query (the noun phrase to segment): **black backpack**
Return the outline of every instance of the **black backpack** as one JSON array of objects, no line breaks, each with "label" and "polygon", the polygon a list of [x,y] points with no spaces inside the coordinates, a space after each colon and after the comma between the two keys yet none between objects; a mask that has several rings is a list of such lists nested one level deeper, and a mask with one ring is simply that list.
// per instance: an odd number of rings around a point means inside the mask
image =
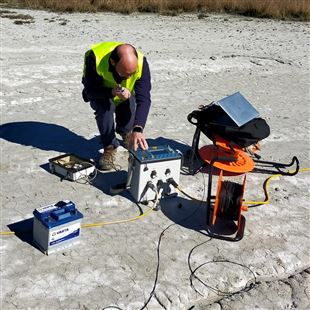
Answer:
[{"label": "black backpack", "polygon": [[221,107],[214,104],[207,105],[200,110],[195,110],[189,114],[187,118],[189,122],[195,125],[210,139],[215,143],[216,139],[216,135],[241,147],[247,147],[269,136],[270,132],[270,128],[264,119],[260,118],[255,118],[240,127],[238,127],[235,123]]}]

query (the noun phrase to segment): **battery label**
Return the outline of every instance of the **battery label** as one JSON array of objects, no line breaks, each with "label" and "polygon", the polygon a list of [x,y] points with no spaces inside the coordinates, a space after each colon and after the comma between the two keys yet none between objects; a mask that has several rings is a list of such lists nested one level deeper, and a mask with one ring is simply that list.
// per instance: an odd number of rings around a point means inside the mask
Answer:
[{"label": "battery label", "polygon": [[[36,209],[37,211],[37,212],[41,213],[50,212],[56,209],[58,209],[58,206],[55,204],[49,204],[51,205],[42,206]],[[70,203],[70,201],[68,200],[63,200],[62,202],[66,204]]]},{"label": "battery label", "polygon": [[76,223],[65,227],[63,227],[56,230],[50,231],[50,245],[54,245],[59,243],[79,236],[80,232],[80,223]]},{"label": "battery label", "polygon": [[56,208],[58,207],[53,204],[49,205],[48,205],[40,207],[36,209],[38,211],[36,212],[42,213],[49,212],[53,210],[58,209]]},{"label": "battery label", "polygon": [[64,237],[53,241],[51,243],[50,241],[50,246],[52,246],[56,244],[58,244],[65,241],[79,236],[80,232],[80,229],[78,229],[76,230]]}]

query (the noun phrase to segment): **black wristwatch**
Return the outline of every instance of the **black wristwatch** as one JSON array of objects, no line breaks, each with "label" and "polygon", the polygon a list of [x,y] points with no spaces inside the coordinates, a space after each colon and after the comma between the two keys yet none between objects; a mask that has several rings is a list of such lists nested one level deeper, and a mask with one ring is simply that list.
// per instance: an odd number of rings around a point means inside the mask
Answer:
[{"label": "black wristwatch", "polygon": [[138,126],[137,126],[133,127],[132,133],[133,132],[143,133],[143,128]]}]

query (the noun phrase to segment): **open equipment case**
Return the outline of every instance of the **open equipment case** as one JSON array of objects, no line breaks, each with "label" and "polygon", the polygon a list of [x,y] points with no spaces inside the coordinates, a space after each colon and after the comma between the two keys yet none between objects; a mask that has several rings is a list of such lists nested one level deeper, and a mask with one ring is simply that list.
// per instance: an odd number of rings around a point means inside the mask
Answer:
[{"label": "open equipment case", "polygon": [[79,179],[84,178],[95,172],[95,163],[88,159],[82,158],[76,155],[69,153],[67,153],[62,155],[49,159],[49,167],[51,172],[64,178],[68,180],[75,181]]}]

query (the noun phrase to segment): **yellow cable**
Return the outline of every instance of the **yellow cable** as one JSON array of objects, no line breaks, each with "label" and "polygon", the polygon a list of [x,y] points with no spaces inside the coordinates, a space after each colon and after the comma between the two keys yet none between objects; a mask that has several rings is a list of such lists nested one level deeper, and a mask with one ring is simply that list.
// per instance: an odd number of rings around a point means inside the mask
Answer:
[{"label": "yellow cable", "polygon": [[[121,220],[112,221],[108,222],[100,222],[96,223],[86,224],[81,225],[81,228],[96,227],[104,226],[107,225],[116,224],[125,223],[137,220],[142,218],[149,214],[152,210],[153,211],[157,204],[159,199],[159,196],[157,192],[153,207],[138,216],[136,216],[132,218]],[[16,233],[13,231],[11,232],[0,232],[0,235],[13,235]]]},{"label": "yellow cable", "polygon": [[[104,226],[108,225],[115,224],[125,223],[137,220],[142,218],[149,214],[150,212],[154,210],[154,208],[150,208],[149,210],[138,216],[132,218],[121,220],[112,221],[108,222],[100,222],[96,223],[86,224],[81,225],[81,228],[96,227]],[[13,231],[11,232],[0,232],[0,235],[13,235],[16,233]]]},{"label": "yellow cable", "polygon": [[[82,228],[94,227],[98,227],[108,225],[114,224],[125,223],[137,220],[138,219],[142,218],[147,215],[152,211],[153,211],[157,204],[159,198],[157,193],[156,198],[154,203],[154,207],[151,208],[144,213],[138,216],[132,218],[107,222],[101,222],[81,225]],[[282,176],[281,174],[275,174],[266,179],[264,188],[265,190],[265,194],[266,196],[264,201],[244,201],[244,204],[259,205],[268,204],[270,200],[269,194],[268,191],[269,182],[273,179],[277,177]],[[13,235],[16,233],[13,231],[11,232],[0,232],[0,236],[7,235]],[[182,193],[188,197],[193,200],[197,200],[184,192],[184,191],[177,187],[178,190]],[[304,168],[299,170],[299,172],[310,171],[310,168]],[[292,173],[292,171],[289,172]]]},{"label": "yellow cable", "polygon": [[100,222],[96,223],[86,224],[81,225],[82,228],[94,227],[98,227],[108,225],[114,224],[125,223],[129,222],[134,221],[143,217],[147,215],[152,211],[155,209],[153,208],[151,208],[144,213],[138,216],[132,218],[121,220],[112,221],[108,222]]},{"label": "yellow cable", "polygon": [[[271,180],[277,177],[284,176],[280,174],[275,174],[266,179],[264,183],[265,199],[264,201],[243,201],[244,204],[249,205],[262,205],[270,203],[270,199],[268,191],[268,187]],[[187,197],[193,200],[198,201],[200,201],[199,200],[191,196],[185,192],[178,186],[176,189]],[[304,169],[300,169],[299,172],[310,171],[310,168],[302,168]],[[289,171],[289,173],[293,173],[295,171]]]},{"label": "yellow cable", "polygon": [[273,179],[277,177],[281,176],[281,174],[275,174],[266,179],[265,183],[264,181],[265,200],[263,201],[248,201],[244,200],[243,203],[247,205],[251,204],[252,205],[259,205],[268,204],[270,201],[270,199],[268,191],[269,182]]},{"label": "yellow cable", "polygon": [[200,200],[199,200],[191,196],[185,192],[184,192],[179,186],[175,188],[181,193],[184,194],[184,195],[192,200],[197,201],[202,201]]},{"label": "yellow cable", "polygon": [[[268,204],[270,201],[270,199],[268,191],[269,182],[273,179],[277,177],[280,177],[284,175],[279,174],[275,174],[266,179],[265,183],[264,181],[265,200],[263,201],[246,201],[246,199],[243,203],[247,205],[261,205]],[[310,168],[302,168],[304,169],[299,169],[299,172],[310,171]],[[289,173],[293,173],[295,171],[289,171]]]},{"label": "yellow cable", "polygon": [[0,235],[15,235],[15,232],[13,231],[9,231],[11,232],[0,232]]},{"label": "yellow cable", "polygon": [[132,218],[121,220],[112,221],[108,222],[100,222],[96,223],[86,224],[81,225],[82,228],[94,227],[98,227],[107,225],[125,223],[130,222],[142,218],[147,215],[152,211],[154,210],[154,209],[157,205],[159,198],[158,192],[156,192],[156,195],[154,203],[152,208],[141,214]]}]

